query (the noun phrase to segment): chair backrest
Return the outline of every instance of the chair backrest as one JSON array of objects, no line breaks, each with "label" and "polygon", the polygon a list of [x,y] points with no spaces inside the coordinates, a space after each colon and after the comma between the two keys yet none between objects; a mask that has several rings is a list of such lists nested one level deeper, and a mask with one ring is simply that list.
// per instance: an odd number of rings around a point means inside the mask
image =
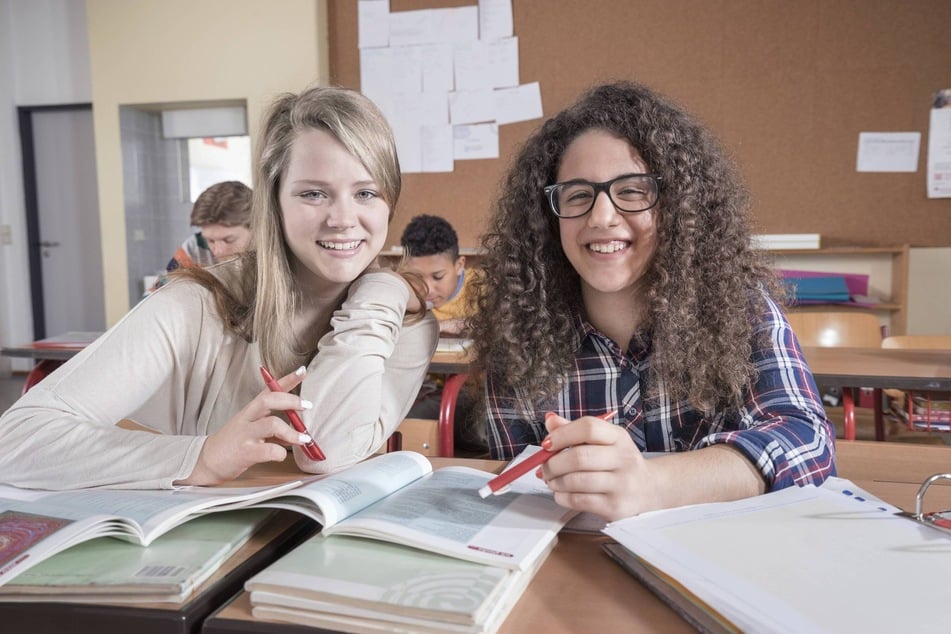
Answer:
[{"label": "chair backrest", "polygon": [[944,350],[951,350],[951,335],[901,335],[888,337],[882,340],[881,345],[882,348],[898,348],[921,349]]},{"label": "chair backrest", "polygon": [[787,317],[802,346],[817,347],[881,347],[882,331],[877,317],[871,313],[856,311],[804,311],[788,313]]}]

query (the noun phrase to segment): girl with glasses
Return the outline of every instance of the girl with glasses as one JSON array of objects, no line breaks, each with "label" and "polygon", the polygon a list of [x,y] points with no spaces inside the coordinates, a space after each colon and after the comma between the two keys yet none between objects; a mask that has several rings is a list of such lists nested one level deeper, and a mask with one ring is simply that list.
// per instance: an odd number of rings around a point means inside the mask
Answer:
[{"label": "girl with glasses", "polygon": [[[493,458],[512,458],[530,443],[558,453],[539,470],[560,504],[612,520],[650,510],[694,503],[736,499],[793,485],[818,484],[835,473],[833,429],[795,337],[774,297],[781,295],[774,275],[751,244],[749,199],[733,165],[711,134],[675,105],[641,85],[620,83],[595,87],[572,106],[550,119],[526,141],[507,176],[484,239],[486,273],[478,312],[471,322],[477,353],[485,372],[488,439]],[[663,456],[645,460],[645,452],[664,452]]]}]

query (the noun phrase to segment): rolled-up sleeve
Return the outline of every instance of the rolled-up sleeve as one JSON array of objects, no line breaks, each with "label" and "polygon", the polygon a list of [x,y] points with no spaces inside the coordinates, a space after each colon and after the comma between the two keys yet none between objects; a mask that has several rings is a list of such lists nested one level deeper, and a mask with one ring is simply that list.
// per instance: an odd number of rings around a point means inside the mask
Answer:
[{"label": "rolled-up sleeve", "polygon": [[758,374],[756,382],[748,392],[743,408],[722,425],[733,429],[710,434],[700,440],[698,447],[726,443],[743,453],[761,472],[770,491],[795,485],[820,484],[828,477],[836,475],[834,429],[825,412],[816,384],[796,338],[780,308],[768,299],[768,308],[757,330],[757,335],[752,359]]}]

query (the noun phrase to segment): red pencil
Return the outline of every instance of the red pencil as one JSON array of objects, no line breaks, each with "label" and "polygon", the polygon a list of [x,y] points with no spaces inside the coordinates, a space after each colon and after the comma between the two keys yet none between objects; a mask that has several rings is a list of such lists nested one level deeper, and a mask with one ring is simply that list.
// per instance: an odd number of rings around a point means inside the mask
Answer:
[{"label": "red pencil", "polygon": [[[320,461],[327,459],[315,441],[312,439],[307,443],[302,446],[302,450],[310,459]],[[296,431],[304,434],[308,434],[306,427],[295,410],[285,410],[285,413]],[[267,386],[272,392],[281,392],[283,391],[278,383],[265,367],[261,366],[260,371]]]},{"label": "red pencil", "polygon": [[[492,495],[499,495],[506,492],[510,484],[520,477],[542,465],[559,452],[553,452],[542,449],[523,461],[494,478],[478,491],[482,499]],[[609,422],[618,411],[614,410],[602,414],[597,417]]]}]

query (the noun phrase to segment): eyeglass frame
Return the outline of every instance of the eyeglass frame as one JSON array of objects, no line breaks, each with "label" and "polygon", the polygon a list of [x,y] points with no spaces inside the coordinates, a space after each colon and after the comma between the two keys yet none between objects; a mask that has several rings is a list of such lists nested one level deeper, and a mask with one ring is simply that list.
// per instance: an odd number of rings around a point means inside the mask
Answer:
[{"label": "eyeglass frame", "polygon": [[[545,186],[543,190],[551,211],[556,217],[569,219],[582,217],[591,212],[600,193],[604,192],[617,211],[623,213],[640,213],[656,206],[660,196],[660,183],[663,179],[661,175],[654,173],[628,173],[603,182],[594,182],[583,179],[574,179],[560,183]],[[615,182],[632,177],[646,177],[653,180],[657,196],[652,204],[645,208],[633,211],[622,209],[615,201],[609,189]],[[557,211],[553,197],[558,188],[574,184],[584,184],[593,187],[594,193],[589,208],[583,213],[571,216],[562,215]]]}]

